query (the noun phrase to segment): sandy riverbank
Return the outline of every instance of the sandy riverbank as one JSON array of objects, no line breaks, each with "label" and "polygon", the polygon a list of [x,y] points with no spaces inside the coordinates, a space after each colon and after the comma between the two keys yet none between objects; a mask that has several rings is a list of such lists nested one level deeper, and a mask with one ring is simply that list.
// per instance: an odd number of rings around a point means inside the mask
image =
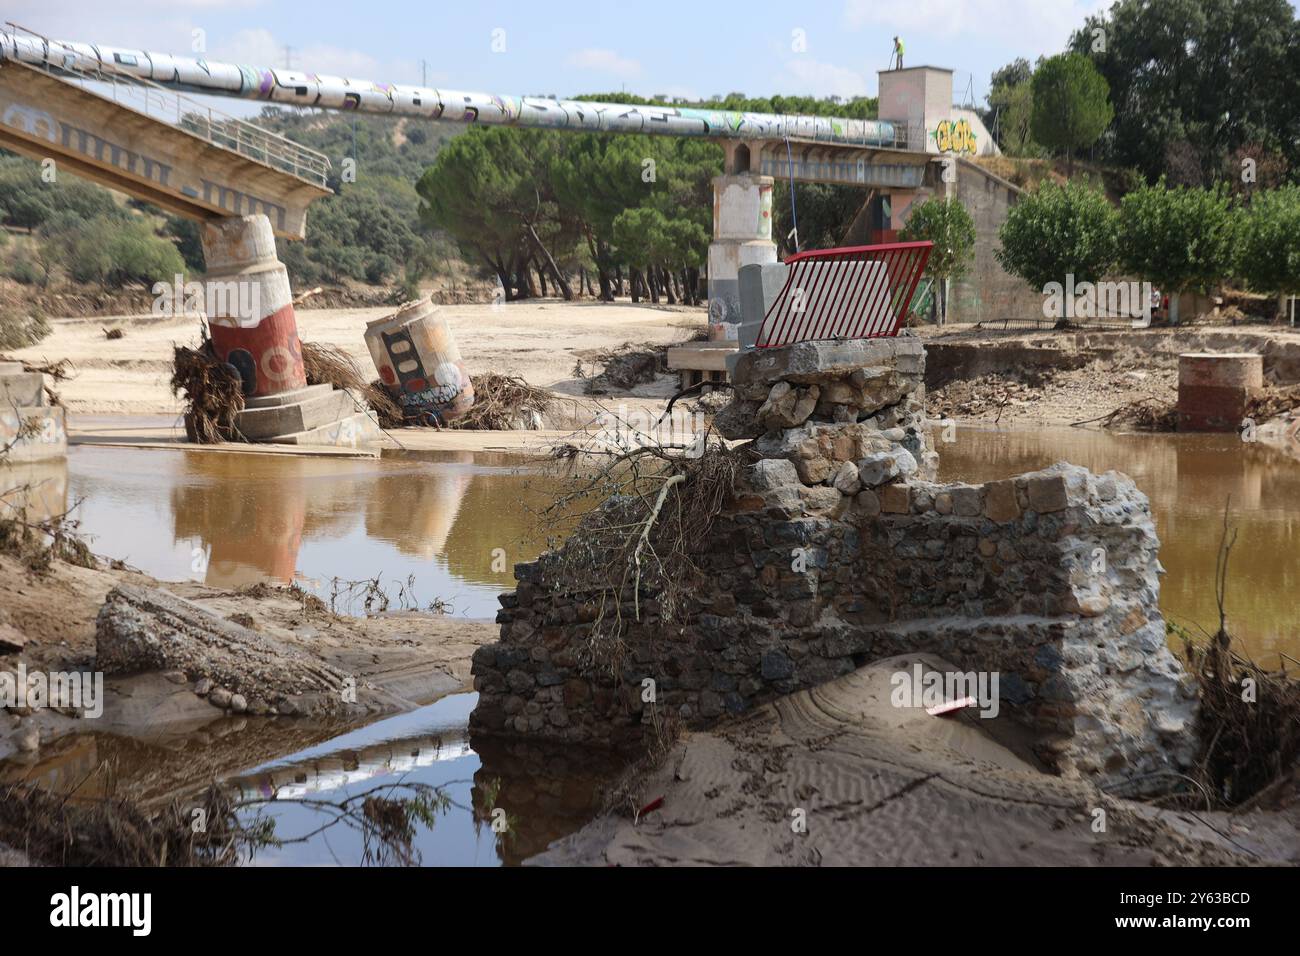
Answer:
[{"label": "sandy riverbank", "polygon": [[[494,372],[520,375],[531,384],[566,396],[581,396],[583,383],[574,370],[581,362],[587,375],[599,370],[594,361],[601,352],[627,344],[666,344],[686,339],[706,324],[706,311],[700,308],[550,301],[520,303],[441,306],[471,374]],[[148,315],[127,317],[52,320],[53,333],[37,345],[12,353],[13,357],[30,362],[52,362],[67,358],[72,363],[71,376],[57,386],[62,400],[74,417],[79,413],[126,415],[177,415],[181,406],[170,390],[173,345],[194,345],[199,341],[200,322],[196,316],[159,319]],[[300,337],[305,341],[340,347],[353,357],[368,378],[376,373],[362,336],[367,322],[393,312],[390,308],[297,310]],[[103,329],[122,328],[125,337],[107,341]]]},{"label": "sandy riverbank", "polygon": [[[710,731],[685,734],[652,769],[629,779],[623,799],[607,813],[528,862],[540,865],[652,865],[996,866],[1000,865],[1127,866],[1294,864],[1300,861],[1300,803],[1292,792],[1288,809],[1240,814],[1168,812],[1101,792],[1089,784],[1042,774],[1018,744],[1016,729],[1001,718],[980,720],[968,712],[944,718],[890,705],[890,675],[919,661],[931,669],[952,670],[951,665],[929,655],[908,655],[876,662],[829,683],[779,699],[742,718],[725,721]],[[1105,812],[1104,829],[1097,829],[1098,809]]]}]

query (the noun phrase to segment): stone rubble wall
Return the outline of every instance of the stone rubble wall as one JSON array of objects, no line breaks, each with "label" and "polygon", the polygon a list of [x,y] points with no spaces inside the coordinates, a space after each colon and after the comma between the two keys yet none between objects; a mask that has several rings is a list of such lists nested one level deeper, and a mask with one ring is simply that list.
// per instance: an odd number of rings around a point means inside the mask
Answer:
[{"label": "stone rubble wall", "polygon": [[[827,681],[881,657],[916,651],[938,654],[965,671],[998,672],[1001,707],[1030,729],[1039,758],[1060,772],[1110,780],[1178,767],[1190,760],[1193,688],[1167,646],[1158,603],[1158,544],[1147,498],[1122,474],[1099,475],[1062,462],[1039,472],[980,485],[935,482],[936,459],[922,426],[924,353],[917,339],[904,338],[840,344],[811,343],[741,355],[733,404],[719,416],[719,427],[732,437],[750,437],[755,460],[715,524],[707,553],[695,556],[709,583],[680,623],[664,627],[652,596],[624,637],[628,649],[617,676],[581,667],[597,613],[593,594],[573,593],[558,576],[554,554],[516,567],[517,591],[502,596],[502,641],[476,651],[473,670],[480,699],[470,724],[478,732],[615,746],[643,745],[665,717],[694,725],[748,710],[777,696]],[[646,702],[646,681],[653,681],[653,702]]]}]

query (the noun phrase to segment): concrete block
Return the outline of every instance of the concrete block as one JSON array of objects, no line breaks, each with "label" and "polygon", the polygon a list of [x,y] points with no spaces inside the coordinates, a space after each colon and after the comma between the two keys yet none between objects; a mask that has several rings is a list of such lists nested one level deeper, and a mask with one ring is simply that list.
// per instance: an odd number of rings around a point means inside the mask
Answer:
[{"label": "concrete block", "polygon": [[326,425],[296,433],[278,436],[274,441],[278,444],[288,444],[310,446],[357,447],[383,440],[383,433],[376,422],[367,414],[358,412]]},{"label": "concrete block", "polygon": [[274,394],[258,396],[246,396],[245,401],[245,409],[255,409],[277,407],[322,397],[334,391],[333,385],[325,384],[318,384]]},{"label": "concrete block", "polygon": [[741,267],[739,271],[739,299],[741,315],[741,325],[739,333],[740,349],[753,348],[766,313],[785,286],[789,275],[789,267],[782,262],[763,264],[752,264]]},{"label": "concrete block", "polygon": [[22,463],[67,457],[67,438],[64,408],[47,406],[32,408],[6,409],[0,408],[0,447],[10,446],[3,458],[8,463]]},{"label": "concrete block", "polygon": [[322,394],[311,396],[305,400],[259,408],[247,408],[237,417],[237,426],[242,434],[254,441],[283,440],[277,437],[308,431],[337,422],[351,415],[355,410],[355,403],[347,391],[331,389]]},{"label": "concrete block", "polygon": [[0,407],[11,409],[15,406],[20,408],[43,407],[48,404],[45,392],[43,375],[35,372],[23,372],[20,365],[17,372],[6,372],[0,369]]},{"label": "concrete block", "polygon": [[920,339],[912,335],[890,338],[858,339],[839,341],[811,341],[773,348],[741,350],[729,363],[733,381],[739,385],[765,383],[770,384],[782,379],[799,384],[805,384],[833,377],[836,372],[851,373],[855,368],[898,367],[900,360],[909,368],[924,368],[925,349]]}]

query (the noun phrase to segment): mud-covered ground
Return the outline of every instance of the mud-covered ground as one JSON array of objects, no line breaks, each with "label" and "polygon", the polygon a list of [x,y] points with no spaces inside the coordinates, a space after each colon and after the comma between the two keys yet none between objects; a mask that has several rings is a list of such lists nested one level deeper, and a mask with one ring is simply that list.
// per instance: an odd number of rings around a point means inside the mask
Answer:
[{"label": "mud-covered ground", "polygon": [[1165,431],[1174,430],[1178,385],[1178,357],[1181,353],[1238,351],[1268,354],[1263,394],[1251,411],[1258,426],[1274,421],[1285,427],[1300,410],[1300,333],[1283,326],[1198,324],[1176,328],[1092,331],[1006,331],[967,326],[925,330],[922,334],[931,350],[931,365],[939,366],[945,345],[965,350],[955,368],[946,366],[939,382],[927,389],[926,409],[930,419],[1005,427],[1070,426]]},{"label": "mud-covered ground", "polygon": [[1039,773],[1002,717],[984,721],[967,712],[944,717],[890,705],[890,674],[918,663],[947,671],[952,666],[925,654],[880,660],[823,686],[786,696],[742,718],[726,720],[710,731],[684,734],[652,768],[632,776],[610,811],[528,862],[543,865],[669,865],[986,866],[995,865],[1124,866],[1294,865],[1300,862],[1300,794],[1294,781],[1268,808],[1237,814],[1166,810],[1101,791],[1090,784]]},{"label": "mud-covered ground", "polygon": [[[20,663],[30,672],[94,671],[96,650],[96,618],[109,590],[122,583],[161,588],[346,673],[379,690],[383,701],[375,710],[417,706],[470,686],[469,660],[476,646],[497,639],[497,628],[493,623],[413,611],[366,618],[336,616],[317,599],[297,590],[262,586],[227,592],[191,582],[158,582],[136,571],[104,567],[86,568],[56,560],[46,570],[33,570],[22,556],[0,555],[0,670],[16,673]],[[106,677],[103,716],[81,719],[44,708],[28,714],[0,714],[0,759],[28,751],[33,730],[39,735],[38,747],[65,733],[103,731],[129,736],[156,737],[188,730],[221,717],[222,712],[194,692],[195,675],[172,673]]]}]

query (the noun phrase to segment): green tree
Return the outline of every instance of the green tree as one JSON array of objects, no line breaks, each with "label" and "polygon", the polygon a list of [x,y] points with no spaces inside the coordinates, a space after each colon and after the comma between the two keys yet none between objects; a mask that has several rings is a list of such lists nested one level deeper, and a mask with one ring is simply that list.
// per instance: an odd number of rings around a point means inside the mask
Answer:
[{"label": "green tree", "polygon": [[1249,143],[1258,143],[1267,149],[1284,149],[1293,169],[1300,160],[1300,124],[1295,105],[1300,102],[1300,35],[1293,6],[1285,0],[1119,0],[1106,11],[1089,18],[1071,40],[1071,49],[1090,58],[1108,81],[1115,117],[1102,149],[1112,162],[1141,169],[1150,180],[1174,171],[1167,165],[1167,144],[1187,143],[1202,171],[1201,182],[1215,181],[1227,156]]},{"label": "green tree", "polygon": [[995,251],[995,256],[1004,269],[1026,281],[1033,288],[1041,291],[1050,283],[1065,283],[1068,275],[1073,275],[1076,283],[1099,281],[1116,262],[1118,213],[1101,192],[1072,181],[1063,186],[1047,180],[1036,191],[1023,195],[1011,209],[999,232],[1000,248]]},{"label": "green tree", "polygon": [[966,208],[955,198],[946,200],[935,197],[910,207],[906,224],[900,235],[904,241],[930,241],[934,244],[925,271],[934,280],[941,291],[939,315],[939,324],[946,324],[948,301],[948,289],[950,281],[965,274],[973,261],[976,237],[974,222]]},{"label": "green tree", "polygon": [[150,285],[159,281],[169,282],[185,272],[184,261],[176,248],[168,239],[158,236],[146,219],[101,216],[85,221],[77,220],[74,214],[67,213],[48,224],[47,241],[58,253],[58,258],[74,281],[85,283],[95,282],[106,288],[117,288],[133,281]]},{"label": "green tree", "polygon": [[1235,271],[1254,291],[1278,294],[1277,311],[1279,317],[1284,315],[1287,296],[1300,295],[1300,187],[1292,185],[1256,193],[1242,219]]},{"label": "green tree", "polygon": [[1205,292],[1231,274],[1234,264],[1236,242],[1239,232],[1239,219],[1229,191],[1221,185],[1212,189],[1168,188],[1163,179],[1154,186],[1146,186],[1129,193],[1122,199],[1119,238],[1119,257],[1125,270],[1156,283],[1171,299],[1170,322],[1178,323],[1178,293],[1189,290]]},{"label": "green tree", "polygon": [[1032,106],[1031,129],[1034,139],[1047,148],[1065,151],[1067,167],[1072,171],[1073,150],[1093,145],[1111,121],[1114,113],[1109,101],[1109,85],[1085,55],[1075,53],[1052,56],[1040,64],[1032,80]]},{"label": "green tree", "polygon": [[987,100],[988,108],[980,111],[984,124],[997,135],[999,145],[1005,154],[1020,157],[1038,157],[1046,155],[1045,149],[1032,138],[1033,93],[1032,84],[1034,68],[1027,59],[1022,57],[1015,60],[991,74]]}]

